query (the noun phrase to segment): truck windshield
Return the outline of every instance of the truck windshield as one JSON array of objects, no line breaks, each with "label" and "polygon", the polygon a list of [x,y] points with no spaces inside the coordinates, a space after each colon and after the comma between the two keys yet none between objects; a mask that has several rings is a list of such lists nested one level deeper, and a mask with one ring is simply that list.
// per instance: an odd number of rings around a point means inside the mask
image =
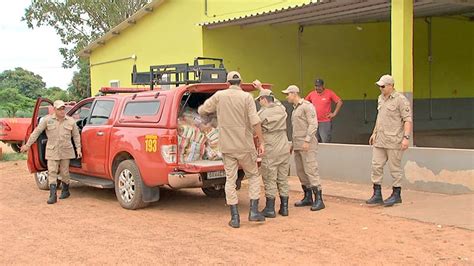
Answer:
[{"label": "truck windshield", "polygon": [[114,106],[114,101],[108,100],[97,100],[95,104],[92,113],[90,117],[89,124],[96,125],[101,125],[106,124],[109,118]]}]

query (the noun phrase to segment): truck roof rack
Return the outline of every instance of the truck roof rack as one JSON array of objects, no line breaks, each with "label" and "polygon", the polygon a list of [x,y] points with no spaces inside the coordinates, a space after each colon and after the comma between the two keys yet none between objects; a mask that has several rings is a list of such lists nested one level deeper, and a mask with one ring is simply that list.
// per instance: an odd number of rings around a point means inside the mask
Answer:
[{"label": "truck roof rack", "polygon": [[[201,57],[196,57],[192,66],[187,63],[160,65],[152,65],[149,72],[138,72],[135,64],[133,67],[131,77],[133,85],[149,85],[152,91],[155,85],[176,85],[174,86],[202,83],[225,83],[227,72],[223,63],[223,59],[219,58]],[[216,62],[220,63],[216,66],[215,64],[201,64],[199,63],[204,60],[218,61]]]}]

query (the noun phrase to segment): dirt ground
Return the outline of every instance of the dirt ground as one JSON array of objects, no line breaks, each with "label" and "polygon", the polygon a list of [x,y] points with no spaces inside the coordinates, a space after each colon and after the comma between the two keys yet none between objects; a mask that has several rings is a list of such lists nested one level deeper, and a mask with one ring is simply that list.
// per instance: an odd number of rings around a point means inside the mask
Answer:
[{"label": "dirt ground", "polygon": [[[290,216],[269,219],[264,223],[251,223],[247,222],[248,202],[247,191],[245,187],[239,192],[241,220],[241,229],[233,229],[227,226],[229,211],[222,199],[212,199],[207,197],[198,189],[174,191],[163,188],[161,200],[145,209],[134,211],[122,209],[116,200],[114,190],[103,190],[75,184],[71,185],[72,196],[53,205],[46,205],[48,192],[37,189],[32,175],[28,173],[25,161],[0,163],[1,186],[0,207],[0,264],[157,264],[303,264],[417,264],[474,264],[474,231],[442,226],[382,215],[382,207],[366,207],[358,201],[332,197],[325,197],[327,208],[320,212],[310,212],[308,208],[290,208]],[[295,191],[290,194],[290,203],[302,196]]]}]

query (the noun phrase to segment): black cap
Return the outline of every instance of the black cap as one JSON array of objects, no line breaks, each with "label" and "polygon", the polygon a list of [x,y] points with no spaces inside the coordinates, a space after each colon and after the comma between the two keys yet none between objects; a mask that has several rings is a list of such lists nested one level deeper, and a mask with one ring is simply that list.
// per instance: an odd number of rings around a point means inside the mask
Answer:
[{"label": "black cap", "polygon": [[318,86],[323,86],[324,84],[324,80],[323,80],[319,78],[317,80],[316,78],[315,85]]}]

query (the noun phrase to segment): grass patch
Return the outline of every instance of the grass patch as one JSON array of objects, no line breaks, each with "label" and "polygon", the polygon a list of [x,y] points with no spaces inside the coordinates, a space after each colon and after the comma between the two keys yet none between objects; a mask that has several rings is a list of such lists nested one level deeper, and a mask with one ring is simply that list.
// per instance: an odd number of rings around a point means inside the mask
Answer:
[{"label": "grass patch", "polygon": [[18,153],[14,152],[16,153],[5,153],[4,152],[3,157],[0,161],[13,161],[26,160],[27,158],[27,153]]}]

